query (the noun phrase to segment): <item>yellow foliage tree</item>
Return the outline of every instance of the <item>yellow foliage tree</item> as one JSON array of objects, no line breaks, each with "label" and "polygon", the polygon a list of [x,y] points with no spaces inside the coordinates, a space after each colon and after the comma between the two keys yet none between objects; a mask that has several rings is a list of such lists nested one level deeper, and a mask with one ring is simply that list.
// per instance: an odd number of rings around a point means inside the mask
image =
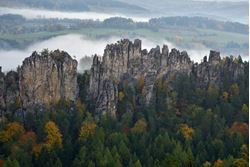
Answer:
[{"label": "yellow foliage tree", "polygon": [[140,91],[141,93],[142,91],[145,83],[145,79],[144,75],[141,75],[138,80],[138,88]]},{"label": "yellow foliage tree", "polygon": [[230,91],[231,95],[235,95],[238,96],[240,92],[238,84],[234,83],[236,84],[232,84],[230,88]]},{"label": "yellow foliage tree", "polygon": [[219,91],[217,86],[213,85],[209,85],[208,90],[208,95],[215,97],[219,95]]},{"label": "yellow foliage tree", "polygon": [[207,162],[203,163],[203,167],[211,167],[212,166],[210,162],[206,161]]},{"label": "yellow foliage tree", "polygon": [[241,158],[237,159],[233,162],[233,167],[249,167],[248,164],[248,162]]},{"label": "yellow foliage tree", "polygon": [[247,113],[248,113],[249,110],[247,105],[245,104],[243,104],[242,107],[242,112]]},{"label": "yellow foliage tree", "polygon": [[146,131],[147,125],[146,121],[144,120],[146,119],[139,119],[135,124],[133,128],[131,130],[132,133],[142,133],[142,132]]},{"label": "yellow foliage tree", "polygon": [[180,127],[180,131],[182,135],[183,135],[185,139],[190,140],[192,139],[194,133],[194,129],[190,127],[186,124],[181,124]]},{"label": "yellow foliage tree", "polygon": [[118,97],[119,97],[119,101],[122,101],[125,96],[125,94],[121,91],[120,90]]},{"label": "yellow foliage tree", "polygon": [[13,140],[14,138],[18,138],[20,136],[24,134],[25,130],[24,128],[20,123],[16,122],[11,122],[13,123],[9,123],[6,128],[5,130],[0,132],[0,142],[9,142]]},{"label": "yellow foliage tree", "polygon": [[76,103],[76,106],[78,110],[79,111],[83,114],[85,110],[85,107],[84,102],[83,104],[79,98]]},{"label": "yellow foliage tree", "polygon": [[241,157],[248,162],[249,160],[249,150],[248,145],[244,144],[241,146]]},{"label": "yellow foliage tree", "polygon": [[45,128],[45,133],[47,134],[46,139],[45,147],[49,150],[51,150],[55,147],[63,148],[62,147],[62,135],[59,129],[56,124],[52,121],[50,121],[46,123]]},{"label": "yellow foliage tree", "polygon": [[93,135],[97,126],[93,121],[85,121],[80,129],[79,138],[82,142],[83,141],[89,137],[89,136]]},{"label": "yellow foliage tree", "polygon": [[226,102],[228,100],[229,94],[228,92],[224,91],[222,97],[223,95],[223,98]]}]

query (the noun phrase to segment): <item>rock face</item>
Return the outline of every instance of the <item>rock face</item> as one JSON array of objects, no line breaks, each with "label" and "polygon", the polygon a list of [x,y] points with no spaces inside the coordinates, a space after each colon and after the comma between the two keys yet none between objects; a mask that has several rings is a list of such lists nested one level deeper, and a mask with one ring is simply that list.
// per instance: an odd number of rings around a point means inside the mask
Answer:
[{"label": "rock face", "polygon": [[196,68],[197,68],[197,72],[196,70],[195,73],[197,76],[197,84],[202,87],[204,87],[210,84],[211,84],[215,85],[219,87],[222,86],[223,80],[227,79],[227,82],[232,82],[236,80],[240,75],[244,73],[244,65],[242,61],[240,55],[237,60],[236,58],[235,60],[233,56],[224,58],[225,59],[221,59],[220,54],[219,52],[214,51],[210,51],[209,59],[207,62],[207,57],[204,57],[203,62],[199,64]]},{"label": "rock face", "polygon": [[18,68],[18,72],[12,71],[8,72],[6,75],[0,71],[0,111],[3,116],[3,111],[8,112],[9,110],[13,110],[17,107],[21,107],[25,109],[29,109],[37,105],[48,105],[57,103],[59,100],[74,101],[76,100],[78,94],[77,73],[77,61],[71,58],[67,53],[62,51],[57,50],[53,52],[44,52],[40,54],[35,52],[29,57],[24,60],[22,66]]},{"label": "rock face", "polygon": [[21,105],[21,103],[19,91],[19,80],[18,73],[14,71],[11,71],[7,73],[5,77],[5,96],[6,110],[9,111],[15,109],[19,106]]},{"label": "rock face", "polygon": [[159,45],[148,52],[147,50],[141,50],[141,41],[137,39],[133,43],[126,39],[124,39],[115,44],[107,45],[103,55],[102,59],[96,55],[94,56],[93,63],[91,70],[90,79],[90,85],[89,94],[91,98],[96,102],[96,113],[108,113],[115,117],[116,113],[118,98],[118,86],[124,76],[128,76],[133,79],[137,80],[140,78],[144,78],[144,84],[143,91],[146,98],[146,103],[149,104],[152,96],[155,79],[162,74],[172,75],[177,72],[190,73],[192,68],[192,63],[186,52],[180,52],[174,48],[169,54],[168,46],[164,45],[161,52]]},{"label": "rock face", "polygon": [[203,62],[199,64],[192,62],[186,51],[181,52],[176,49],[172,49],[170,53],[167,45],[164,45],[161,51],[159,46],[150,50],[149,52],[141,49],[141,41],[137,39],[133,42],[126,39],[119,41],[115,44],[107,45],[104,51],[104,54],[102,58],[95,55],[93,60],[93,64],[91,68],[90,75],[89,98],[95,102],[95,112],[99,114],[107,113],[115,117],[117,110],[117,106],[119,95],[119,86],[124,82],[124,78],[130,78],[130,80],[139,80],[143,77],[143,93],[145,97],[146,104],[150,104],[153,95],[154,85],[157,78],[164,76],[164,78],[169,79],[179,74],[185,74],[190,75],[191,73],[196,77],[198,86],[203,87],[213,84],[217,86],[221,85],[225,71],[230,71],[231,80],[236,80],[240,74],[244,74],[244,66],[242,62],[236,63],[234,62],[233,58],[227,58],[222,60],[219,52],[214,51],[210,51],[209,60],[205,57]]},{"label": "rock face", "polygon": [[62,99],[68,101],[75,101],[77,96],[78,91],[77,80],[77,61],[72,59],[67,53],[57,50],[50,53],[46,53],[40,56],[36,51],[29,57],[24,60],[22,66],[18,69],[19,77],[19,81],[20,95],[24,108],[34,105],[39,104],[44,105],[53,104],[57,102]]},{"label": "rock face", "polygon": [[2,116],[5,108],[5,104],[4,93],[5,89],[4,78],[4,73],[2,73],[2,70],[0,66],[0,116]]},{"label": "rock face", "polygon": [[[107,45],[104,51],[104,55],[99,58],[96,54],[93,58],[93,63],[89,75],[88,97],[94,110],[95,114],[100,115],[106,113],[114,117],[117,115],[118,102],[123,95],[121,91],[126,87],[136,89],[137,95],[134,91],[130,91],[135,94],[133,101],[135,107],[142,105],[149,105],[155,102],[157,83],[161,79],[168,82],[169,89],[172,89],[171,85],[173,80],[180,75],[194,76],[197,87],[205,88],[212,84],[220,88],[226,82],[232,83],[240,77],[245,72],[245,67],[240,57],[239,58],[227,57],[222,59],[219,52],[211,51],[208,60],[206,56],[200,64],[192,62],[186,51],[181,52],[176,49],[169,50],[168,45],[163,45],[162,49],[158,46],[149,51],[141,49],[141,41],[137,39],[133,42],[125,39],[113,44]],[[11,71],[6,74],[2,73],[0,67],[0,114],[2,115],[6,112],[15,110],[21,108],[29,110],[36,106],[55,104],[60,100],[72,101],[76,101],[78,95],[77,72],[77,61],[73,59],[65,52],[57,50],[53,52],[44,51],[39,55],[36,51],[29,57],[24,60],[22,65],[19,67],[17,72]],[[127,112],[131,111],[129,107],[126,107]]]},{"label": "rock face", "polygon": [[18,78],[18,73],[14,71],[11,71],[6,74],[2,73],[0,69],[0,113],[2,117],[6,111],[8,111],[16,109],[20,99],[19,100],[19,95]]}]

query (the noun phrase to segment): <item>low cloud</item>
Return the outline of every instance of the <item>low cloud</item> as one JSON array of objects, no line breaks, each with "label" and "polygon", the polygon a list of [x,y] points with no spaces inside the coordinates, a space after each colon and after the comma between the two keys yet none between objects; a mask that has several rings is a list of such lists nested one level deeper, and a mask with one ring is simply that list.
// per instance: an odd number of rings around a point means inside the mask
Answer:
[{"label": "low cloud", "polygon": [[[95,54],[102,56],[105,48],[107,44],[114,43],[121,39],[121,37],[114,37],[98,39],[91,39],[79,34],[69,34],[67,35],[57,36],[44,41],[35,43],[31,45],[25,50],[0,50],[0,57],[1,59],[0,64],[4,71],[15,70],[17,66],[22,64],[22,62],[26,57],[30,56],[33,51],[37,51],[39,52],[46,48],[50,50],[54,50],[58,49],[63,50],[69,53],[69,54],[80,62],[80,59],[86,56],[91,56]],[[191,59],[196,62],[200,62],[204,56],[209,54],[209,49],[202,45],[192,47],[192,49],[185,48],[181,48],[170,42],[165,40],[160,40],[156,41],[138,37],[142,40],[142,49],[147,49],[148,51],[152,48],[155,48],[158,44],[161,48],[163,44],[168,45],[169,49],[176,48],[181,51],[186,50]],[[89,59],[85,60],[89,62],[84,63],[84,60],[82,60],[78,67],[81,72],[83,68],[84,69],[89,69],[91,64]],[[133,38],[129,40],[134,40]]]},{"label": "low cloud", "polygon": [[[90,56],[95,54],[102,55],[105,48],[107,44],[114,43],[122,38],[118,37],[114,37],[99,39],[90,39],[84,36],[76,34],[69,34],[67,35],[59,36],[51,38],[47,40],[30,45],[27,49],[23,50],[9,50],[11,51],[4,50],[0,50],[0,57],[1,59],[0,66],[2,66],[5,71],[11,70],[15,70],[17,66],[22,64],[22,62],[26,57],[30,56],[33,51],[37,51],[39,52],[46,48],[50,50],[54,50],[58,49],[63,50],[67,52],[74,57],[79,61],[82,57],[86,56]],[[171,43],[165,40],[160,41],[156,41],[150,40],[144,38],[140,38],[142,41],[142,48],[149,50],[157,46],[157,45],[161,46],[166,43],[170,48],[179,48]],[[192,59],[196,61],[200,61],[205,54],[208,54],[208,49],[204,49],[200,50],[187,50]]]},{"label": "low cloud", "polygon": [[66,35],[54,37],[44,41],[35,43],[31,45],[26,49],[22,50],[0,50],[0,57],[1,59],[0,64],[5,72],[6,71],[11,70],[15,70],[17,66],[22,64],[22,62],[26,57],[30,56],[33,51],[36,51],[41,52],[44,48],[48,48],[50,50],[54,50],[58,49],[63,50],[67,52],[73,57],[74,57],[78,60],[83,57],[87,55],[89,56],[95,54],[95,53],[101,55],[102,55],[104,49],[107,43],[112,43],[120,38],[113,37],[105,39],[96,40],[92,39],[88,39],[85,37],[80,35],[72,34],[68,34],[70,35]]}]

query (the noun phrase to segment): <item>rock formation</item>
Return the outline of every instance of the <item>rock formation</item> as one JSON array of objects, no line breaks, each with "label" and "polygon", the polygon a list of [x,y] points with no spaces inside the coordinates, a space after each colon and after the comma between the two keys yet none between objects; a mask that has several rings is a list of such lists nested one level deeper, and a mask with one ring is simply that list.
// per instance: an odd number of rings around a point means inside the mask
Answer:
[{"label": "rock formation", "polygon": [[58,50],[50,53],[39,55],[36,51],[29,57],[24,60],[22,66],[18,69],[19,76],[19,80],[20,96],[22,100],[23,106],[24,108],[37,104],[52,104],[57,102],[62,99],[68,101],[75,101],[77,96],[78,89],[77,82],[77,61],[72,59],[66,52],[61,52]]},{"label": "rock formation", "polygon": [[[159,79],[163,79],[169,83],[171,90],[171,82],[180,75],[194,76],[196,81],[197,87],[205,88],[212,84],[220,88],[225,81],[230,83],[236,81],[244,72],[245,68],[241,58],[226,57],[222,59],[219,52],[214,51],[210,51],[209,59],[205,56],[202,62],[198,64],[191,61],[186,51],[181,52],[176,49],[169,50],[168,45],[163,45],[162,49],[158,46],[152,49],[148,52],[146,49],[142,50],[141,45],[141,41],[137,39],[133,42],[125,39],[113,44],[107,45],[105,49],[103,57],[94,56],[92,66],[89,72],[89,81],[87,97],[93,107],[93,112],[98,115],[106,113],[116,118],[119,98],[122,89],[128,85],[134,88],[139,84],[140,95],[144,96],[143,101],[139,98],[135,98],[135,106],[142,104],[150,105],[154,101],[156,84]],[[22,65],[19,67],[17,72],[13,71],[7,73],[6,75],[0,71],[0,114],[2,115],[4,111],[14,110],[19,106],[25,109],[31,108],[35,106],[55,104],[60,100],[72,101],[76,101],[78,93],[77,74],[77,61],[73,59],[65,52],[57,50],[53,52],[44,51],[39,55],[36,51],[29,57],[24,60]],[[128,107],[126,111],[131,111]]]},{"label": "rock formation", "polygon": [[[90,73],[90,78],[89,97],[95,102],[95,113],[107,113],[115,117],[117,110],[117,105],[119,93],[118,89],[120,84],[124,81],[124,77],[129,78],[132,80],[138,80],[143,77],[144,81],[143,92],[146,100],[146,104],[150,104],[152,98],[154,85],[157,78],[164,76],[165,79],[169,79],[179,74],[185,74],[189,75],[192,73],[197,78],[197,86],[204,87],[208,86],[209,84],[213,84],[219,87],[221,84],[225,74],[224,73],[225,71],[230,72],[229,76],[232,81],[237,79],[239,75],[244,73],[244,67],[243,62],[235,63],[233,58],[227,58],[222,60],[219,52],[214,51],[210,51],[209,60],[205,57],[202,63],[198,64],[191,61],[186,51],[181,52],[176,49],[172,49],[170,53],[167,45],[164,45],[161,52],[159,45],[149,51],[141,49],[141,41],[137,39],[133,42],[126,39],[119,41],[115,44],[107,45],[102,58],[95,55],[93,61]],[[242,59],[240,58],[236,60]]]},{"label": "rock formation", "polygon": [[207,57],[204,57],[203,62],[199,64],[196,68],[197,68],[197,71],[195,71],[195,75],[197,75],[197,84],[199,84],[199,86],[204,87],[210,84],[217,85],[218,87],[222,86],[221,83],[222,85],[224,79],[228,79],[227,82],[232,82],[236,80],[240,75],[244,73],[244,65],[242,61],[240,55],[236,60],[233,56],[224,58],[225,59],[221,59],[220,54],[219,52],[214,51],[210,51],[209,59],[207,62]]},{"label": "rock formation", "polygon": [[17,72],[13,71],[8,72],[5,76],[0,70],[0,110],[2,114],[4,111],[13,110],[13,107],[19,106],[25,109],[30,109],[37,105],[48,105],[57,103],[59,100],[74,101],[76,100],[78,94],[77,73],[77,61],[71,58],[67,53],[62,51],[57,50],[53,52],[44,51],[40,54],[35,52],[29,57],[24,60],[22,65],[19,67]]},{"label": "rock formation", "polygon": [[4,73],[2,73],[2,69],[0,66],[0,116],[2,117],[5,107],[4,93],[5,89],[4,78]]}]

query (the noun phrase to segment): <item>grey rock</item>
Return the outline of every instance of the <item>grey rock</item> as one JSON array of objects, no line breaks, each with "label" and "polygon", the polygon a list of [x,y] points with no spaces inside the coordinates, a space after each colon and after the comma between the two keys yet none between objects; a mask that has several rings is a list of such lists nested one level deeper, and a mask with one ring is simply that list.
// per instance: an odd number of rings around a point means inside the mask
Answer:
[{"label": "grey rock", "polygon": [[77,61],[71,58],[67,53],[62,51],[57,50],[53,52],[44,52],[40,54],[35,52],[29,57],[24,60],[22,66],[18,68],[17,72],[11,71],[6,74],[2,73],[0,67],[0,113],[2,117],[7,113],[18,115],[23,115],[25,111],[24,109],[31,110],[37,107],[41,108],[42,106],[54,104],[61,100],[71,101],[75,102],[78,95],[77,72]]},{"label": "grey rock", "polygon": [[95,55],[91,69],[90,75],[89,98],[95,102],[95,113],[102,114],[106,113],[114,117],[115,117],[117,112],[118,92],[119,85],[120,85],[124,82],[129,82],[123,78],[130,78],[130,81],[135,80],[144,79],[143,94],[145,97],[145,102],[149,106],[153,98],[155,81],[160,77],[164,77],[166,80],[170,80],[179,74],[184,74],[188,75],[193,74],[197,80],[197,86],[201,87],[205,87],[211,84],[213,84],[220,87],[223,79],[223,72],[229,71],[232,81],[237,79],[239,75],[244,74],[244,66],[242,62],[236,63],[232,60],[227,58],[222,60],[218,51],[210,51],[209,60],[205,56],[203,62],[199,64],[192,62],[186,51],[181,52],[176,49],[172,49],[170,53],[167,45],[163,45],[162,51],[158,45],[156,48],[152,48],[149,52],[145,49],[141,51],[141,41],[137,39],[133,42],[132,42],[127,39],[123,39],[115,44],[107,45],[102,58]]},{"label": "grey rock", "polygon": [[[119,41],[115,44],[107,45],[102,58],[97,56],[94,57],[93,63],[90,76],[89,97],[94,101],[96,101],[96,109],[95,109],[97,113],[107,113],[115,117],[117,105],[118,93],[117,89],[119,84],[123,81],[123,76],[128,75],[132,78],[138,80],[143,77],[144,81],[143,93],[145,97],[146,104],[150,104],[151,99],[153,94],[154,83],[157,77],[163,74],[167,73],[173,75],[177,71],[182,71],[186,73],[190,73],[192,68],[192,63],[186,52],[180,52],[175,49],[170,52],[167,45],[164,45],[161,52],[160,47],[152,48],[149,52],[146,50],[141,50],[141,41],[137,38],[133,43],[127,39]],[[110,90],[107,90],[108,86]]]},{"label": "grey rock", "polygon": [[19,91],[19,85],[18,81],[19,81],[18,77],[18,73],[14,71],[11,71],[7,73],[5,77],[5,98],[6,108],[6,112],[11,112],[9,111],[19,108],[17,107],[21,107],[21,101]]},{"label": "grey rock", "polygon": [[22,66],[18,69],[19,79],[19,83],[20,95],[24,108],[36,105],[45,105],[54,104],[61,100],[71,101],[75,101],[78,93],[77,76],[77,61],[71,58],[66,52],[55,50],[54,52],[39,54],[35,52],[29,57],[24,60]]},{"label": "grey rock", "polygon": [[0,66],[0,116],[2,117],[4,113],[5,108],[5,104],[4,93],[5,89],[4,76],[4,72],[3,74],[2,69]]}]

